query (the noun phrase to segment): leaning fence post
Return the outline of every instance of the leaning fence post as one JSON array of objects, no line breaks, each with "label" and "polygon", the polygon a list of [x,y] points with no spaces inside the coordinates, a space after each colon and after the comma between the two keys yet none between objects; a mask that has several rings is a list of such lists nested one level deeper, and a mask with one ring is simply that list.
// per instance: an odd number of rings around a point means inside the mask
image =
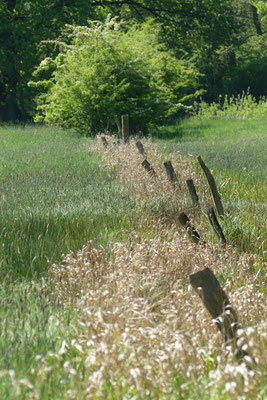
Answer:
[{"label": "leaning fence post", "polygon": [[[221,332],[226,343],[231,340],[236,347],[237,351],[236,355],[239,358],[250,354],[241,348],[238,341],[237,331],[241,326],[238,321],[238,317],[236,312],[233,307],[232,307],[226,294],[221,287],[217,279],[213,273],[208,267],[206,269],[190,275],[190,284],[202,300],[205,307],[215,321],[218,328]],[[255,360],[251,356],[251,360],[255,365]]]},{"label": "leaning fence post", "polygon": [[155,171],[148,161],[145,159],[142,163],[142,165],[145,169],[151,176],[156,177],[156,173]]},{"label": "leaning fence post", "polygon": [[145,154],[144,148],[142,143],[140,142],[142,141],[137,141],[136,144],[136,146],[140,154],[143,155]]},{"label": "leaning fence post", "polygon": [[129,115],[127,114],[125,114],[121,116],[122,132],[122,138],[124,142],[124,143],[128,143],[129,139]]},{"label": "leaning fence post", "polygon": [[223,246],[227,245],[226,244],[226,240],[221,227],[218,221],[213,207],[210,207],[208,211],[208,217],[211,225]]},{"label": "leaning fence post", "polygon": [[[217,326],[222,333],[225,341],[227,341],[234,338],[237,325],[238,322],[236,312],[232,308],[230,304],[229,300],[212,271],[208,268],[190,275],[190,282],[193,288],[196,292],[201,298],[206,308],[211,315],[216,321]],[[230,314],[232,317],[233,323],[230,322]],[[230,311],[227,314],[226,310]]]},{"label": "leaning fence post", "polygon": [[176,175],[173,167],[171,161],[166,161],[168,162],[164,162],[164,166],[169,180],[174,187],[177,181],[177,177]]},{"label": "leaning fence post", "polygon": [[105,137],[103,136],[101,136],[102,141],[105,148],[107,148],[108,147],[108,143]]},{"label": "leaning fence post", "polygon": [[193,203],[195,207],[200,208],[200,205],[198,196],[192,179],[187,179],[186,182],[188,189],[189,192]]},{"label": "leaning fence post", "polygon": [[209,184],[213,197],[217,210],[221,218],[223,218],[224,214],[224,211],[220,196],[219,195],[215,181],[210,171],[202,159],[201,156],[198,156],[198,161],[202,169],[205,174]]},{"label": "leaning fence post", "polygon": [[192,225],[187,215],[183,212],[178,217],[178,219],[180,223],[187,231],[189,235],[189,236],[194,243],[199,244],[199,243],[201,239],[199,234],[198,233]]}]

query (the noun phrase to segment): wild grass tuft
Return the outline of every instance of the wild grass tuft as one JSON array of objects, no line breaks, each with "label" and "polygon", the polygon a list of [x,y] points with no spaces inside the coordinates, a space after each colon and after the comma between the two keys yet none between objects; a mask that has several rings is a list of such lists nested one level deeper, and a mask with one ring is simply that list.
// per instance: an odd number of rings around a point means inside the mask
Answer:
[{"label": "wild grass tuft", "polygon": [[222,120],[238,120],[259,119],[267,116],[267,97],[261,97],[258,102],[250,93],[248,89],[247,93],[243,91],[241,95],[228,97],[227,95],[219,98],[219,102],[207,103],[203,101],[195,105],[194,110],[194,117],[201,120],[217,119]]}]

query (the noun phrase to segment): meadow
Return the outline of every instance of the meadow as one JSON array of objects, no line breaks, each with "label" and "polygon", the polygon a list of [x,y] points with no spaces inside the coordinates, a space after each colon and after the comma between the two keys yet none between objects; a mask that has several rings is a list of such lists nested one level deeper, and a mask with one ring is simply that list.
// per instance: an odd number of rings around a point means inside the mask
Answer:
[{"label": "meadow", "polygon": [[72,309],[64,310],[59,308],[51,296],[45,279],[49,264],[59,261],[62,254],[78,250],[90,239],[94,240],[95,245],[107,246],[110,240],[119,240],[122,230],[127,228],[127,214],[130,218],[136,205],[116,181],[114,175],[105,173],[100,167],[97,157],[87,150],[88,140],[80,137],[75,133],[35,126],[21,126],[9,125],[0,127],[0,157],[1,161],[0,170],[1,202],[0,208],[1,222],[0,234],[1,282],[1,300],[0,381],[0,399],[25,398],[29,383],[23,381],[25,375],[31,379],[37,380],[41,398],[65,398],[60,381],[60,372],[50,380],[40,379],[31,371],[36,363],[35,357],[58,351],[65,337],[70,339],[76,328],[72,323],[74,317]]},{"label": "meadow", "polygon": [[[189,120],[173,126],[163,127],[153,134],[153,140],[143,139],[144,145],[158,176],[157,184],[139,167],[142,160],[135,147],[135,142],[117,147],[112,146],[113,139],[107,136],[111,148],[105,149],[101,141],[80,137],[73,132],[37,126],[4,126],[0,127],[1,245],[0,397],[4,399],[175,399],[194,399],[266,398],[266,346],[267,342],[266,309],[266,179],[267,119],[255,121],[209,121]],[[210,266],[227,291],[240,316],[244,328],[240,338],[258,361],[253,371],[243,363],[237,363],[229,346],[223,346],[220,334],[188,285],[188,275],[196,269]],[[226,211],[226,217],[222,224],[229,246],[222,249],[204,217],[193,209],[183,181],[189,176],[194,178],[204,208],[212,201],[195,157],[200,154],[213,171]],[[207,247],[196,248],[178,225],[177,216],[182,209],[188,213],[207,242]],[[169,184],[162,169],[162,161],[171,158],[182,187],[179,192]]]},{"label": "meadow", "polygon": [[153,132],[153,137],[156,137],[161,150],[166,153],[178,151],[183,155],[192,155],[194,159],[200,154],[216,176],[217,182],[222,192],[225,206],[232,218],[225,227],[230,237],[230,242],[238,246],[243,250],[256,252],[261,250],[262,243],[266,251],[266,224],[267,170],[267,135],[266,118],[261,117],[260,119],[231,120],[189,119],[175,125],[159,128],[157,132]]}]

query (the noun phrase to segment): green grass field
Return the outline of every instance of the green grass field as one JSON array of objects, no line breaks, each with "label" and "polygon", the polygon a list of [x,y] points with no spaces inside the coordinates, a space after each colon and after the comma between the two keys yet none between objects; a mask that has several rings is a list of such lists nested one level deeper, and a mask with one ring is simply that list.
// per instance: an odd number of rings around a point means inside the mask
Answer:
[{"label": "green grass field", "polygon": [[[0,274],[1,278],[0,299],[0,370],[4,371],[0,377],[0,399],[26,399],[27,385],[19,382],[25,375],[40,386],[41,399],[64,398],[68,387],[67,381],[63,393],[61,380],[64,368],[60,365],[55,376],[51,376],[48,380],[40,379],[31,370],[37,362],[34,358],[58,351],[64,339],[70,338],[74,331],[75,313],[70,309],[65,310],[57,306],[44,288],[44,280],[49,264],[59,262],[61,255],[71,250],[77,252],[90,238],[97,245],[107,246],[110,240],[119,240],[122,229],[128,229],[128,221],[135,210],[135,203],[127,195],[125,191],[116,181],[114,176],[102,170],[97,158],[87,148],[88,140],[70,132],[33,126],[22,127],[9,125],[0,127],[0,185],[1,189],[0,208],[0,257],[1,261]],[[14,371],[15,377],[11,377],[8,371]]]},{"label": "green grass field", "polygon": [[0,128],[0,138],[1,142],[0,155],[1,159],[0,176],[1,201],[0,206],[0,240],[1,244],[0,255],[2,262],[2,272],[11,271],[19,276],[26,276],[30,277],[35,273],[44,272],[47,268],[47,260],[58,262],[62,254],[70,250],[76,251],[91,238],[98,244],[106,245],[126,224],[127,215],[132,213],[134,206],[134,201],[129,199],[122,187],[117,184],[114,176],[106,173],[102,170],[95,155],[89,152],[85,146],[89,141],[71,133],[58,130],[30,126],[25,128],[15,127]]},{"label": "green grass field", "polygon": [[195,156],[201,154],[206,161],[211,165],[214,170],[246,177],[253,182],[256,174],[258,178],[266,181],[267,156],[266,152],[267,144],[267,124],[266,119],[258,120],[237,120],[233,121],[225,120],[198,120],[194,119],[186,120],[176,125],[162,127],[155,133],[152,132],[153,136],[159,138],[165,148],[170,151],[177,150],[184,154],[191,154]]},{"label": "green grass field", "polygon": [[194,119],[186,120],[178,124],[160,128],[155,135],[162,151],[169,153],[178,151],[183,155],[193,155],[194,159],[200,154],[213,172],[219,187],[226,210],[230,217],[224,227],[232,243],[247,251],[261,251],[263,246],[266,251],[267,222],[266,218],[267,178],[267,118],[258,120],[198,120]]},{"label": "green grass field", "polygon": [[[114,323],[105,323],[105,319],[92,316],[94,311],[99,315],[102,306],[111,315],[121,308],[129,293],[138,293],[139,303],[135,303],[135,297],[129,299],[129,309],[133,305],[132,321],[138,320],[138,306],[146,310],[146,299],[152,311],[151,295],[157,311],[161,301],[171,296],[163,278],[159,278],[156,263],[155,275],[145,275],[138,270],[138,260],[149,268],[150,258],[157,261],[162,252],[163,264],[159,264],[159,271],[170,255],[164,255],[164,250],[157,250],[155,258],[150,251],[147,238],[153,238],[150,228],[150,222],[138,200],[127,191],[127,182],[119,183],[114,172],[101,167],[101,158],[94,150],[94,140],[81,137],[74,133],[52,128],[7,125],[0,127],[0,184],[1,188],[0,207],[0,277],[0,398],[9,400],[40,399],[124,399],[128,398],[173,399],[174,395],[184,399],[230,399],[237,394],[225,391],[223,382],[215,387],[210,386],[210,371],[217,371],[217,352],[205,354],[203,371],[197,363],[195,354],[191,361],[197,365],[196,370],[187,380],[181,371],[176,375],[175,365],[168,361],[171,370],[161,369],[160,352],[164,345],[168,349],[172,324],[162,319],[165,314],[164,310],[155,317],[152,339],[144,345],[148,349],[153,341],[158,352],[154,367],[160,378],[153,391],[149,386],[141,389],[133,383],[142,381],[136,368],[143,363],[141,356],[144,350],[135,350],[137,363],[132,366],[131,355],[125,347],[128,340],[120,339],[116,322],[123,324],[129,318],[126,307]],[[241,305],[241,291],[255,275],[254,286],[259,288],[262,297],[257,304],[259,316],[266,305],[266,231],[266,211],[267,119],[258,121],[186,121],[178,125],[160,128],[155,137],[161,153],[168,154],[178,150],[183,154],[201,155],[214,173],[226,208],[227,218],[222,224],[228,239],[239,251],[257,254],[264,259],[256,263],[249,261],[249,270],[243,275],[236,270],[244,264],[229,257],[229,269],[220,271],[221,281],[226,282],[236,298],[236,303]],[[97,289],[99,277],[84,276],[84,281],[95,297],[85,317],[76,300],[76,287],[80,265],[70,264],[70,272],[74,266],[72,307],[58,298],[61,280],[48,281],[47,272],[52,263],[59,264],[62,254],[78,251],[89,240],[93,240],[93,246],[104,246],[105,258],[110,259],[109,242],[128,243],[124,249],[120,244],[112,255],[107,280],[119,266],[115,286]],[[253,392],[258,399],[266,399],[266,363],[256,378],[258,389],[248,387],[250,399]],[[170,271],[176,293],[177,307],[181,307],[181,315],[185,312],[181,305],[188,296],[186,287],[175,286],[180,274]],[[126,338],[129,330],[133,329],[133,336],[128,336],[131,343],[143,343],[136,327],[126,324],[121,338]],[[91,384],[93,388],[98,381],[104,392],[98,395],[94,388],[90,394],[85,391]],[[112,364],[112,356],[121,361],[111,343],[118,346],[124,361]],[[167,237],[160,225],[155,236],[159,243]],[[172,387],[168,393],[160,390],[161,379]],[[140,312],[140,320],[149,331],[149,319]],[[99,356],[90,367],[89,355],[94,350]],[[113,380],[114,367],[121,371],[121,378]],[[102,342],[104,332],[108,336],[112,330],[111,341]],[[129,236],[135,234],[133,248],[129,248]],[[125,384],[129,370],[133,384]],[[144,242],[139,237],[142,230],[146,232]],[[156,341],[157,329],[163,343]],[[96,349],[86,341],[95,340]],[[98,376],[103,362],[103,378]],[[141,240],[140,253],[134,253]],[[130,264],[131,260],[137,260],[133,270]],[[189,355],[184,362],[188,366],[191,362]],[[218,249],[218,259],[225,256]],[[257,349],[264,348],[264,338]],[[258,321],[255,330],[263,329]],[[150,336],[144,332],[144,341]],[[110,290],[110,299],[105,293]],[[172,307],[169,311],[174,319]],[[188,253],[193,255],[191,246]],[[155,221],[151,221],[151,231]],[[127,371],[122,370],[125,363]]]}]

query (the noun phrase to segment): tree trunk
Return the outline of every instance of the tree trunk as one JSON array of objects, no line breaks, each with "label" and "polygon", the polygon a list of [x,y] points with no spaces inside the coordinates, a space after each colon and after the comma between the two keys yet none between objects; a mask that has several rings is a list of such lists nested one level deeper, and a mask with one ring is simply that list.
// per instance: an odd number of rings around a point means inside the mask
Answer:
[{"label": "tree trunk", "polygon": [[250,7],[252,12],[254,25],[257,33],[258,35],[262,35],[263,34],[259,17],[257,9],[254,5],[250,4]]}]

